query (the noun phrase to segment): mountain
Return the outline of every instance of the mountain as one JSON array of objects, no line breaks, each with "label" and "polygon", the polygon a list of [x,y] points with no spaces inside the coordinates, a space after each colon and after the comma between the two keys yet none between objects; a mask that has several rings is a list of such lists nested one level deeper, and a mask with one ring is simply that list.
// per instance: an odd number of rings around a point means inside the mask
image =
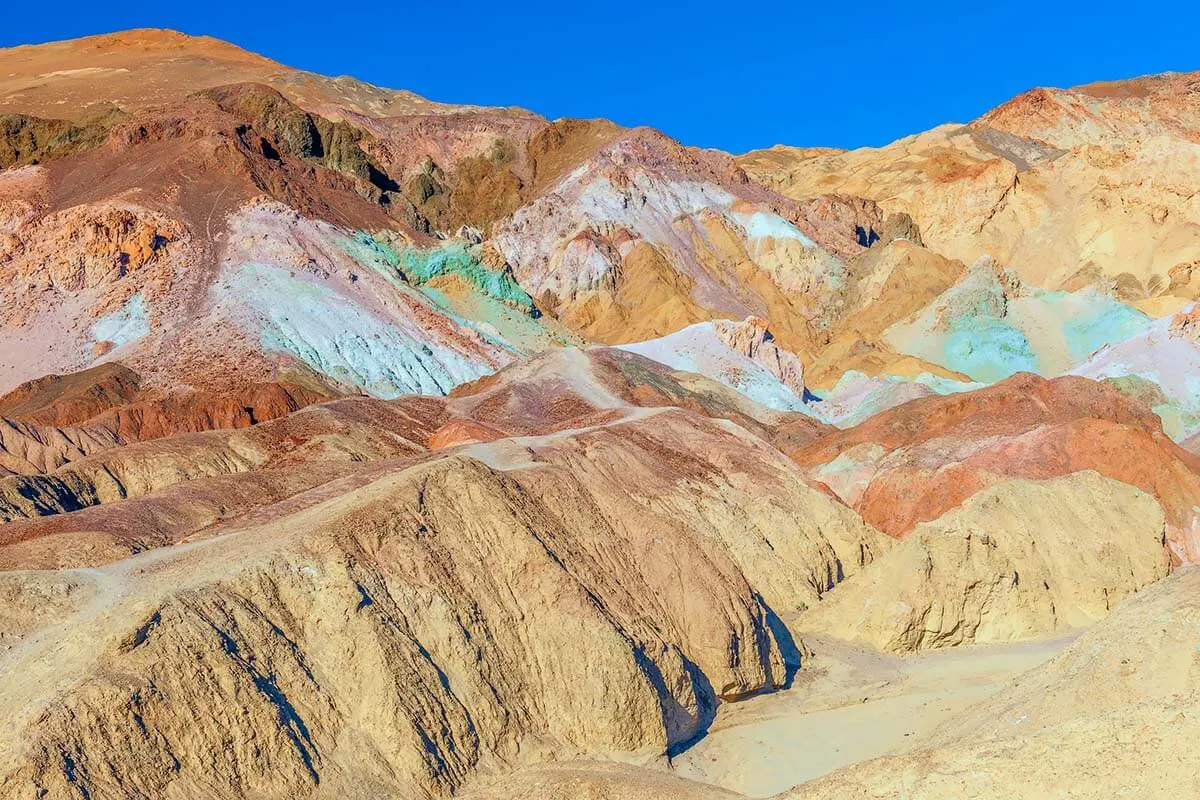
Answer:
[{"label": "mountain", "polygon": [[[604,121],[546,120],[518,110],[436,105],[411,95],[291,70],[223,43],[158,31],[136,31],[0,53],[0,69],[9,74],[0,153],[0,256],[6,272],[6,322],[20,329],[0,376],[0,390],[40,377],[119,361],[135,371],[146,387],[168,394],[183,389],[230,391],[250,382],[299,381],[329,395],[359,390],[384,397],[412,391],[442,392],[548,346],[585,340],[621,344],[668,334],[686,324],[724,318],[765,317],[782,345],[803,355],[817,351],[843,291],[848,261],[899,223],[885,219],[876,204],[856,198],[821,195],[797,204],[750,181],[728,155],[686,148],[649,129],[624,130]],[[354,316],[347,330],[321,331],[320,318]]]},{"label": "mountain", "polygon": [[1193,190],[1200,167],[1200,72],[1087,85],[1065,90],[1040,88],[1024,93],[965,125],[948,124],[880,148],[840,151],[779,147],[745,154],[737,160],[758,181],[794,199],[833,191],[871,198],[890,212],[908,213],[920,228],[925,243],[944,255],[969,263],[986,254],[1013,268],[1022,279],[1046,289],[1073,289],[1091,285],[1111,286],[1119,298],[1136,302],[1148,309],[1173,309],[1197,296],[1197,284],[1191,280],[1200,228],[1200,212]]},{"label": "mountain", "polygon": [[[781,769],[766,751],[806,752],[802,772],[768,776],[802,796],[957,796],[1081,788],[1081,796],[1154,793],[1196,771],[1188,643],[1193,567],[1200,556],[1200,395],[1195,282],[1198,79],[1182,74],[1024,94],[978,119],[861,151],[780,147],[739,156],[686,146],[653,129],[426,100],[411,93],[296,70],[212,38],[142,30],[0,50],[0,663],[0,798],[732,797],[718,776]],[[840,769],[802,739],[811,728],[848,732],[859,763]],[[739,746],[692,747],[737,728]]]},{"label": "mountain", "polygon": [[[833,578],[851,575],[888,542],[837,501],[805,483],[797,466],[746,429],[677,408],[631,405],[644,374],[652,386],[679,386],[655,363],[620,351],[561,350],[509,369],[451,399],[347,400],[303,410],[244,432],[213,431],[105,451],[40,480],[7,480],[5,509],[26,519],[4,525],[4,573],[51,602],[26,592],[5,614],[6,659],[28,679],[5,687],[10,726],[0,781],[8,797],[84,784],[97,797],[188,791],[327,791],[438,795],[457,788],[484,762],[583,751],[672,749],[704,728],[719,702],[786,684],[802,653],[773,610],[814,601]],[[430,441],[458,420],[491,432],[470,443],[434,451]],[[239,742],[212,770],[209,743],[224,737]],[[735,396],[715,384],[711,396]]]}]

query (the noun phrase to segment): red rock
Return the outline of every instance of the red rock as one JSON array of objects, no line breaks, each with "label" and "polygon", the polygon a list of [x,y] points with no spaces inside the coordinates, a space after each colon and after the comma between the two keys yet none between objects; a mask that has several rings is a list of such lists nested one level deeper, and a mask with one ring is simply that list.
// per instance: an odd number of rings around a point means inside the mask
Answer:
[{"label": "red rock", "polygon": [[790,451],[797,461],[815,471],[857,445],[877,444],[885,454],[867,468],[870,479],[859,498],[847,498],[871,525],[902,539],[920,522],[935,519],[984,488],[1013,477],[1044,479],[1089,469],[1137,487],[1157,497],[1167,516],[1169,545],[1179,561],[1193,562],[1200,558],[1200,528],[1196,508],[1200,492],[1200,460],[1174,443],[1162,431],[1159,418],[1107,385],[1072,376],[1049,380],[1021,373],[997,385],[971,393],[918,399],[884,412],[851,429],[832,433]]}]

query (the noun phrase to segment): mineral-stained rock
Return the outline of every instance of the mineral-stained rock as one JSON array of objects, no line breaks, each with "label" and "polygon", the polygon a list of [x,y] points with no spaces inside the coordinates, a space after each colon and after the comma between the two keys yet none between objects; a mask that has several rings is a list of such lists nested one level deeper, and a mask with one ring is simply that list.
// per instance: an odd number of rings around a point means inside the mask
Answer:
[{"label": "mineral-stained rock", "polygon": [[723,320],[714,322],[714,328],[720,338],[733,349],[762,365],[782,383],[800,397],[804,395],[803,365],[795,354],[783,349],[776,344],[765,319],[751,317],[738,324]]},{"label": "mineral-stained rock", "polygon": [[36,424],[53,425],[78,425],[116,406],[132,402],[138,397],[140,378],[135,372],[118,363],[109,362],[93,368],[66,375],[50,375],[26,382],[0,398],[0,415]]},{"label": "mineral-stained rock", "polygon": [[[0,450],[0,798],[514,798],[725,797],[668,777],[669,760],[717,720],[716,707],[791,685],[810,653],[793,622],[900,651],[1034,635],[1093,622],[1124,596],[1145,590],[1072,649],[920,746],[813,784],[813,796],[1064,794],[1159,795],[1195,788],[1194,579],[1147,585],[1200,554],[1200,460],[1174,444],[1196,431],[1197,224],[1196,75],[1025,94],[967,126],[949,126],[867,152],[777,149],[736,158],[601,120],[547,120],[523,110],[439,105],[407,93],[294,70],[222,42],[163,31],[136,31],[0,51]],[[1087,375],[1048,380],[1019,372]]]},{"label": "mineral-stained rock", "polygon": [[[179,433],[194,433],[218,429],[243,428],[285,415],[316,400],[328,397],[320,390],[294,384],[253,384],[233,397],[204,392],[182,392],[163,397],[136,391],[136,374],[123,370],[135,380],[133,386],[111,385],[107,379],[91,382],[85,374],[52,377],[36,382],[36,393],[25,397],[25,386],[0,400],[9,405],[13,416],[4,420],[10,441],[5,446],[6,453],[14,454],[14,446],[24,450],[24,459],[33,469],[9,470],[23,474],[44,473],[103,448],[166,437]],[[19,434],[27,444],[19,445],[12,437]]]},{"label": "mineral-stained rock", "polygon": [[1170,325],[1170,332],[1172,336],[1188,340],[1193,343],[1200,342],[1200,305],[1193,304],[1190,308],[1173,316]]},{"label": "mineral-stained rock", "polygon": [[763,320],[751,317],[739,323],[723,320],[698,323],[660,338],[622,346],[621,349],[648,357],[679,370],[695,372],[714,379],[766,406],[780,410],[803,411],[805,394],[802,362],[795,354],[778,346]]},{"label": "mineral-stained rock", "polygon": [[857,229],[881,225],[876,205],[857,198],[822,198],[807,204],[794,204],[752,182],[722,153],[688,149],[650,129],[636,129],[600,149],[554,185],[495,226],[493,239],[526,289],[568,326],[593,340],[616,344],[658,337],[697,322],[726,317],[770,316],[775,334],[787,349],[800,350],[813,344],[809,326],[824,327],[844,283],[845,259],[867,247],[855,237]]},{"label": "mineral-stained rock", "polygon": [[834,191],[874,199],[885,212],[907,212],[919,227],[925,246],[967,264],[986,253],[1015,268],[1024,280],[1047,289],[1069,288],[1082,271],[1085,283],[1104,285],[1112,281],[1129,300],[1169,294],[1190,300],[1197,289],[1185,273],[1196,257],[1198,211],[1189,193],[1176,188],[1196,181],[1200,163],[1194,145],[1200,122],[1197,112],[1196,73],[1175,73],[1067,89],[1035,89],[1016,97],[967,125],[944,125],[881,147],[848,151],[781,147],[741,155],[737,161],[754,179],[797,200]]},{"label": "mineral-stained rock", "polygon": [[1168,542],[1176,560],[1193,562],[1200,551],[1196,498],[1200,497],[1200,476],[1195,458],[1166,437],[1157,416],[1108,385],[1074,377],[1047,380],[1021,373],[997,385],[965,394],[920,398],[877,415],[856,427],[812,440],[790,452],[818,481],[823,473],[855,473],[854,481],[829,484],[845,488],[843,499],[860,511],[868,522],[897,537],[907,536],[919,522],[935,519],[983,489],[1011,477],[1044,479],[1089,469],[1144,490],[1157,498],[1166,513]]},{"label": "mineral-stained rock", "polygon": [[1193,305],[1179,313],[1160,318],[1134,336],[1098,350],[1084,363],[1073,369],[1072,373],[1096,379],[1123,381],[1129,389],[1131,383],[1143,383],[1148,404],[1163,420],[1164,429],[1179,442],[1200,431],[1200,393],[1195,377],[1200,366],[1200,330],[1197,326],[1198,311]]},{"label": "mineral-stained rock", "polygon": [[[632,404],[669,397],[719,418],[725,412],[760,430],[779,416],[700,376],[686,376],[696,396],[669,370],[630,353],[558,351],[504,370],[448,398],[346,399],[309,407],[251,428],[181,435],[112,448],[11,488],[6,501],[28,519],[6,525],[0,540],[0,565],[23,570],[0,631],[14,646],[0,660],[29,679],[0,686],[9,740],[0,739],[0,789],[13,798],[82,786],[93,796],[281,796],[443,796],[485,765],[533,763],[549,756],[614,752],[661,756],[704,729],[718,703],[786,685],[805,652],[779,619],[787,610],[810,604],[886,550],[890,543],[835,499],[808,485],[796,464],[738,425],[689,411]],[[455,424],[473,436],[442,441]]]}]

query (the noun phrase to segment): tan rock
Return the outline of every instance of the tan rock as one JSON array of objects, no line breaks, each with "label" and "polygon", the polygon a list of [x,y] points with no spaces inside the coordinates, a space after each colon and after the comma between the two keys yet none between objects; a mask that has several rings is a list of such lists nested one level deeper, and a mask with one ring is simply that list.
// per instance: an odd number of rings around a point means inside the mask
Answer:
[{"label": "tan rock", "polygon": [[569,762],[561,764],[549,764],[518,771],[494,780],[481,780],[460,796],[465,800],[729,800],[743,796],[714,787],[678,778],[666,772],[615,763],[591,762]]},{"label": "tan rock", "polygon": [[3,656],[6,670],[27,676],[0,689],[9,738],[0,740],[3,795],[16,798],[83,785],[93,797],[286,794],[350,797],[445,794],[485,761],[519,763],[553,753],[661,753],[695,734],[719,701],[784,684],[802,654],[773,610],[809,601],[869,559],[882,540],[843,507],[806,485],[788,460],[736,428],[679,411],[643,411],[603,427],[467,447],[423,463],[384,471],[367,485],[266,524],[91,571],[92,599],[42,635]]},{"label": "tan rock", "polygon": [[1164,515],[1151,495],[1091,472],[1082,472],[1044,482],[1011,480],[986,489],[937,520],[919,525],[905,541],[868,567],[863,574],[827,595],[802,621],[800,627],[865,642],[885,651],[903,652],[968,643],[1021,639],[1088,624],[1104,617],[1119,600],[1168,574]]},{"label": "tan rock", "polygon": [[804,367],[797,355],[777,345],[766,321],[760,318],[751,317],[739,323],[722,320],[714,321],[714,330],[721,339],[733,349],[761,364],[799,397],[804,397]]},{"label": "tan rock", "polygon": [[1054,796],[1099,800],[1120,796],[1141,797],[1191,796],[1200,793],[1200,761],[1192,744],[1200,733],[1200,663],[1195,646],[1200,637],[1200,572],[1189,567],[1120,603],[1109,618],[1081,636],[1061,655],[1018,679],[1013,686],[948,723],[931,743],[909,751],[844,768],[783,795],[790,800],[903,797],[924,800],[979,797],[1036,798]]},{"label": "tan rock", "polygon": [[36,475],[51,471],[69,462],[114,446],[118,443],[117,437],[107,430],[80,428],[40,426],[0,418],[0,477]]},{"label": "tan rock", "polygon": [[1122,296],[1132,300],[1172,292],[1194,298],[1195,289],[1182,274],[1195,259],[1200,207],[1185,186],[1195,184],[1200,165],[1194,145],[1198,124],[1194,73],[1180,73],[1060,90],[1037,89],[1018,96],[967,125],[947,124],[883,147],[844,151],[781,147],[741,155],[737,162],[764,185],[797,200],[834,191],[873,199],[887,212],[906,212],[918,225],[926,247],[967,264],[986,253],[1014,267],[1025,282],[1051,290],[1071,286],[1077,275],[1089,276],[1083,283],[1115,284]]}]

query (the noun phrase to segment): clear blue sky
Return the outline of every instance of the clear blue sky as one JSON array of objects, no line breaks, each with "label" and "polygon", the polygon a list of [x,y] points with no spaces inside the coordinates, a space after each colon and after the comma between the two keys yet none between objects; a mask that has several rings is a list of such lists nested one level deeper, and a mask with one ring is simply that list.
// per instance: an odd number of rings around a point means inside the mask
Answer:
[{"label": "clear blue sky", "polygon": [[1200,9],[1187,2],[926,2],[643,2],[483,2],[367,0],[313,4],[283,0],[159,0],[153,3],[69,2],[10,3],[0,19],[0,46],[47,41],[135,27],[165,27],[223,38],[293,66],[330,74],[350,74],[373,83],[412,90],[437,101],[523,106],[550,117],[607,117],[625,125],[650,124],[689,144],[717,147],[736,152],[778,143],[848,147],[883,143],[946,121],[966,121],[1019,92],[1038,85],[1059,86],[1172,70],[1200,70]]}]

